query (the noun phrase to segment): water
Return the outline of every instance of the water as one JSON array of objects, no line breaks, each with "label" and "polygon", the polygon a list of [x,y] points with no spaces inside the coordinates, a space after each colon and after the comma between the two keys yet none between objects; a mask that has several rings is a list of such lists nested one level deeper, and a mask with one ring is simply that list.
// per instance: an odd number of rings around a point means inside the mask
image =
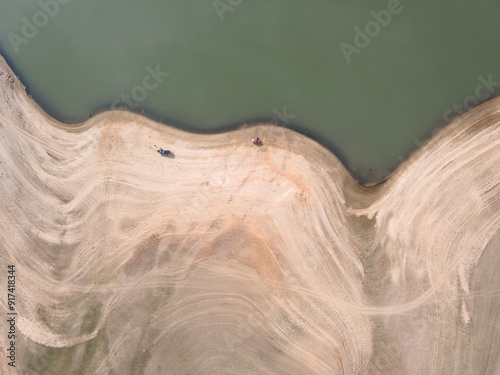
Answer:
[{"label": "water", "polygon": [[[376,181],[393,169],[436,129],[444,125],[457,111],[452,107],[474,93],[482,78],[500,82],[499,14],[500,3],[492,1],[475,2],[456,0],[452,3],[402,0],[386,26],[370,24],[372,36],[366,46],[351,55],[349,64],[339,45],[344,42],[354,46],[355,27],[363,28],[375,18],[370,12],[388,9],[388,1],[278,0],[222,0],[214,4],[226,4],[227,11],[219,16],[212,0],[100,0],[58,0],[66,4],[43,9],[37,0],[13,0],[0,3],[0,45],[2,52],[27,86],[29,91],[48,113],[65,122],[76,122],[85,119],[87,115],[116,105],[133,107],[165,122],[194,130],[215,130],[259,119],[272,119],[292,128],[301,130],[332,149],[362,182]],[[144,82],[149,70],[158,68],[169,75]],[[36,36],[33,30],[23,30],[23,17],[36,23]],[[485,88],[479,92],[486,99],[496,95]],[[121,95],[132,95],[131,101],[128,105]],[[24,38],[23,42],[10,32]]]}]

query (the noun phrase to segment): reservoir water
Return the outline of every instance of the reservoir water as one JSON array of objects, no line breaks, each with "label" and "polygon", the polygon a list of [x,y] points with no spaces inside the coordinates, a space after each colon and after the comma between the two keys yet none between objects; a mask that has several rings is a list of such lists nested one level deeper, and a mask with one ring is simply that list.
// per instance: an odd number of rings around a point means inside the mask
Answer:
[{"label": "reservoir water", "polygon": [[459,0],[438,2],[430,0],[370,0],[351,2],[334,0],[100,0],[12,0],[0,2],[0,49],[35,99],[49,114],[67,123],[83,121],[88,114],[114,107],[124,107],[145,113],[168,124],[199,131],[214,131],[266,119],[303,132],[332,149],[361,182],[380,180],[438,129],[464,110],[495,96],[500,85],[500,2]]}]

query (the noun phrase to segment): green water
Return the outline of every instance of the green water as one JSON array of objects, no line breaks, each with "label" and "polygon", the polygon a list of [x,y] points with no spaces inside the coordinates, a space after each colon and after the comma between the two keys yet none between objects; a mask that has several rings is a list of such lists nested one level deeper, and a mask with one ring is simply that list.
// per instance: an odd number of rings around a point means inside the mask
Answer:
[{"label": "green water", "polygon": [[[87,115],[117,104],[126,106],[120,95],[135,93],[134,111],[143,111],[167,123],[191,129],[214,130],[259,119],[273,119],[288,127],[301,130],[331,148],[354,174],[364,182],[377,180],[394,168],[436,129],[445,125],[444,116],[449,120],[456,111],[452,106],[475,94],[481,76],[500,83],[499,1],[401,1],[398,7],[395,1],[271,0],[222,0],[214,4],[226,4],[226,12],[219,15],[212,0],[58,0],[64,4],[44,9],[37,0],[12,0],[0,2],[0,45],[2,52],[27,86],[30,92],[46,111],[65,122],[82,121]],[[342,41],[354,46],[355,26],[363,29],[375,17],[369,12],[389,9],[396,9],[386,27],[370,24],[372,36],[367,45],[350,55],[349,64],[340,47]],[[148,74],[147,66],[154,70],[158,67],[169,76],[143,81]],[[496,94],[484,87],[479,96],[488,99]],[[35,24],[36,32],[22,27],[26,19]],[[287,118],[282,115],[285,105],[288,114],[297,115]],[[469,98],[469,105],[475,105],[477,100]],[[56,0],[41,0],[48,4]]]}]

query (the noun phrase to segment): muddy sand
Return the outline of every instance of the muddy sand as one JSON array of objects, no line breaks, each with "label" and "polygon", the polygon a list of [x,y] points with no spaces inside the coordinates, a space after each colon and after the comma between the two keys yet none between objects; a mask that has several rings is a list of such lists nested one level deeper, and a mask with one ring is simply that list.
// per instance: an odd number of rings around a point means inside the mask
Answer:
[{"label": "muddy sand", "polygon": [[[306,137],[285,128],[264,124],[215,135],[190,134],[127,112],[106,112],[70,128],[48,117],[26,94],[24,88],[2,59],[0,66],[0,283],[7,285],[7,265],[16,265],[16,368],[8,366],[7,292],[0,298],[0,374],[291,374],[482,374],[500,374],[500,115],[500,99],[492,100],[457,119],[411,156],[387,181],[373,188],[361,187],[332,153]],[[162,158],[156,151],[155,145],[171,150],[176,157]],[[258,135],[265,142],[261,148],[250,143]]]}]

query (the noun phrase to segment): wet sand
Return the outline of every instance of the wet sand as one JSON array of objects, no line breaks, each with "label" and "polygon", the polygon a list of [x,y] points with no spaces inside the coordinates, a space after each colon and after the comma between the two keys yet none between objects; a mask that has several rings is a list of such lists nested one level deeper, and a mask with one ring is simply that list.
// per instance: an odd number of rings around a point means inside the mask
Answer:
[{"label": "wet sand", "polygon": [[[389,180],[373,188],[361,187],[333,154],[305,136],[284,128],[263,124],[216,135],[190,134],[128,112],[106,112],[70,128],[48,117],[27,95],[4,61],[0,61],[0,197],[0,263],[5,283],[7,265],[16,265],[17,361],[15,369],[6,366],[7,334],[0,335],[1,353],[0,372],[7,374],[398,374],[498,374],[500,370],[500,252],[500,99],[493,100],[461,116],[403,163]],[[176,158],[162,158],[153,145],[171,150]],[[257,135],[265,142],[261,148],[250,143]],[[0,331],[8,332],[6,319],[1,320]],[[5,295],[0,301],[1,311],[7,311]]]}]

